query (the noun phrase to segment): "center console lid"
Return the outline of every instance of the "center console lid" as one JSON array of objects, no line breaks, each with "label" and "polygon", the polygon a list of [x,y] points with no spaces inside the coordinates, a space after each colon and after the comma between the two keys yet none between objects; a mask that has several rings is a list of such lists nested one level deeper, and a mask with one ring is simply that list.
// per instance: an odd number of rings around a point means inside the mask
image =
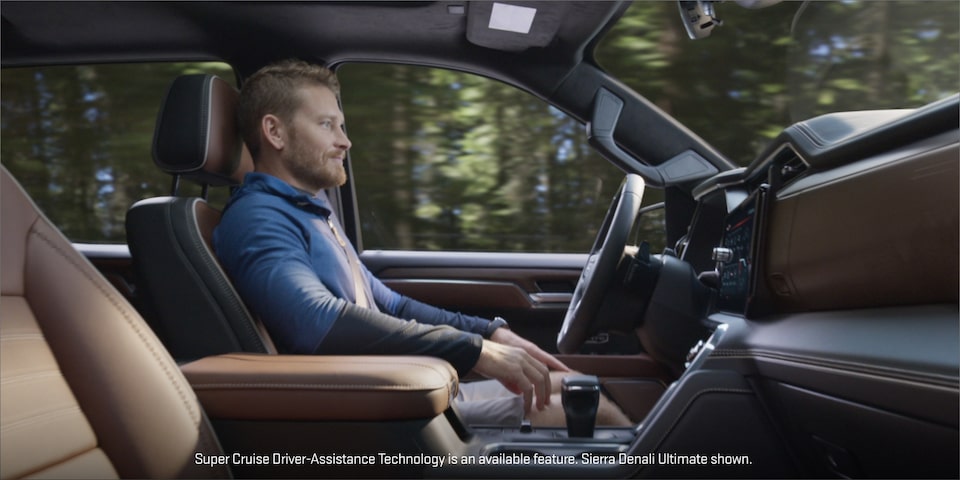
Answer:
[{"label": "center console lid", "polygon": [[432,418],[446,411],[458,387],[457,373],[448,362],[432,357],[406,356],[342,356],[274,355],[236,353],[208,357],[183,365],[182,370],[209,416],[215,419],[248,420],[365,421],[376,421]]}]

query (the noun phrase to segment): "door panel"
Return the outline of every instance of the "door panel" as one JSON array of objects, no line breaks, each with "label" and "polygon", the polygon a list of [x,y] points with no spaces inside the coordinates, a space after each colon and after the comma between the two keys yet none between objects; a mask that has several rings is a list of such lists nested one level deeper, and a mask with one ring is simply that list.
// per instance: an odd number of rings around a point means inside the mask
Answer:
[{"label": "door panel", "polygon": [[447,308],[516,309],[561,309],[566,310],[580,274],[580,269],[527,269],[517,268],[393,268],[383,271],[380,275],[381,280],[395,290],[430,304]]},{"label": "door panel", "polygon": [[400,293],[423,302],[446,309],[489,318],[500,316],[506,319],[514,331],[535,343],[548,352],[556,352],[556,338],[587,255],[573,254],[535,254],[499,253],[366,251],[360,257],[370,270],[388,286]]}]

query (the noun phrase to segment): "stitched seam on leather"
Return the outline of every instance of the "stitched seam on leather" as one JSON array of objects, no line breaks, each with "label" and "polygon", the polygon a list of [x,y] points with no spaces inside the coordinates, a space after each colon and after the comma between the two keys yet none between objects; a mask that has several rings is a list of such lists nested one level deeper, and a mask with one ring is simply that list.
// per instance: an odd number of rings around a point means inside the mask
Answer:
[{"label": "stitched seam on leather", "polygon": [[8,431],[13,430],[18,430],[29,427],[32,428],[39,424],[48,424],[60,419],[72,416],[83,418],[83,413],[78,405],[72,405],[52,410],[39,414],[29,416],[12,422],[6,423],[2,425],[3,429]]},{"label": "stitched seam on leather", "polygon": [[894,376],[899,379],[923,383],[933,383],[956,387],[958,383],[956,378],[943,375],[931,374],[920,375],[914,371],[892,367],[882,367],[856,362],[840,360],[826,360],[819,358],[801,355],[787,354],[763,350],[731,349],[716,349],[710,355],[722,358],[745,358],[750,359],[761,358],[781,360],[848,372],[868,374],[879,376]]},{"label": "stitched seam on leather", "polygon": [[[432,390],[436,390],[442,388],[447,390],[448,395],[452,395],[456,393],[454,387],[457,383],[457,378],[453,375],[450,382],[444,382],[443,386],[399,386],[395,385],[389,386],[347,385],[320,385],[312,384],[318,388],[325,388],[335,390],[356,389],[354,388],[381,389],[385,390],[389,387],[401,387],[410,390],[427,388]],[[407,361],[403,360],[390,362],[378,361],[363,362],[364,365],[377,364],[385,363],[392,366],[399,365],[406,365],[428,369],[439,374],[442,377],[446,377],[451,376],[449,371],[439,365],[419,362]],[[268,384],[191,384],[194,389],[202,388],[215,388],[219,386],[234,385],[261,385],[260,388],[266,388],[261,386]],[[244,356],[226,355],[224,356],[235,360],[248,361],[253,359]],[[298,385],[297,389],[307,389],[311,385]]]},{"label": "stitched seam on leather", "polygon": [[282,389],[305,390],[378,390],[409,391],[434,390],[448,389],[447,385],[376,385],[354,384],[350,385],[336,384],[301,384],[279,383],[202,383],[192,385],[195,390],[200,389],[206,389],[210,390],[217,389]]},{"label": "stitched seam on leather", "polygon": [[662,444],[687,412],[691,405],[695,401],[701,396],[708,393],[723,393],[746,394],[753,395],[752,391],[745,389],[715,388],[700,390],[686,403],[669,427],[662,435],[652,450],[657,452]]},{"label": "stitched seam on leather", "polygon": [[46,473],[50,470],[55,468],[62,467],[66,464],[88,455],[93,452],[100,452],[107,461],[115,474],[115,468],[111,460],[110,460],[99,446],[95,446],[86,450],[80,451],[65,458],[60,459],[49,465],[44,465],[39,467],[33,471],[26,473],[22,478],[45,478],[41,473]]},{"label": "stitched seam on leather", "polygon": [[[429,369],[439,373],[444,377],[450,374],[447,370],[440,365],[406,360],[393,360],[389,361],[377,359],[373,360],[377,355],[361,356],[362,360],[358,360],[356,364],[369,366],[372,365],[406,365]],[[335,362],[329,360],[327,355],[299,355],[309,360],[305,362],[299,362],[292,358],[288,361],[292,363],[311,363],[324,365],[328,365]],[[263,361],[262,356],[250,355],[239,355],[225,354],[221,357],[239,361],[249,361],[258,362]],[[349,355],[334,355],[340,357],[349,357]],[[276,356],[269,356],[266,358],[279,358]],[[283,360],[278,363],[282,363],[289,360]],[[297,357],[298,355],[290,355],[292,357]]]},{"label": "stitched seam on leather", "polygon": [[37,370],[14,375],[7,375],[0,379],[0,385],[12,385],[20,383],[25,383],[33,380],[51,378],[63,378],[59,370],[49,369],[45,369],[43,370]]},{"label": "stitched seam on leather", "polygon": [[[439,365],[405,360],[386,361],[378,360],[370,361],[371,356],[366,356],[363,361],[357,361],[356,364],[368,365],[378,365],[382,364],[391,366],[404,365],[428,369],[438,373],[442,377],[446,377],[450,375],[449,371]],[[262,359],[254,356],[238,355],[225,354],[223,357],[241,361],[262,361]],[[302,355],[307,358],[323,358],[323,355],[317,356]],[[310,363],[321,363],[310,360]],[[321,364],[326,365],[332,362]],[[267,358],[277,358],[276,356]],[[304,362],[295,362],[299,364]],[[288,360],[293,362],[294,360]]]},{"label": "stitched seam on leather", "polygon": [[99,290],[115,308],[142,341],[168,378],[173,384],[184,406],[193,419],[199,416],[199,411],[194,409],[184,391],[180,383],[172,373],[170,367],[171,362],[159,355],[153,345],[148,340],[141,328],[137,326],[136,321],[129,316],[123,307],[109,290],[104,288],[99,279],[89,275],[86,267],[75,260],[72,255],[64,251],[46,235],[32,227],[30,234],[38,237],[63,258],[71,264]]},{"label": "stitched seam on leather", "polygon": [[0,338],[0,342],[6,342],[12,340],[18,341],[27,340],[44,340],[43,334],[38,333],[15,333],[13,334],[5,334]]}]

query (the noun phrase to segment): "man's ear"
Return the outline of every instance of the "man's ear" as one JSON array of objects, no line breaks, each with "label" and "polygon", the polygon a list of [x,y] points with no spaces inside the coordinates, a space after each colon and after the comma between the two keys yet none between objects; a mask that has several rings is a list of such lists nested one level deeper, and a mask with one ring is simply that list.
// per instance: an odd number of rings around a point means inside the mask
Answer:
[{"label": "man's ear", "polygon": [[272,114],[268,114],[262,117],[260,127],[262,136],[265,142],[278,151],[284,149],[286,141],[286,134],[283,122],[276,116]]}]

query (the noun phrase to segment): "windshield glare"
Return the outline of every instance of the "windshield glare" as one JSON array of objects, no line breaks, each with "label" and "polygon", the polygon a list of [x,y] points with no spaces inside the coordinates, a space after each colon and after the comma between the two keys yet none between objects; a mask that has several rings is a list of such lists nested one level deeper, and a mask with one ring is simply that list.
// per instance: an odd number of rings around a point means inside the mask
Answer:
[{"label": "windshield glare", "polygon": [[634,2],[594,51],[597,64],[666,111],[741,166],[749,164],[783,128],[798,121],[831,112],[916,107],[950,96],[960,90],[960,2],[841,1],[837,2],[784,2],[760,9],[745,9],[732,2],[716,3],[717,16],[725,22],[714,29],[710,37],[694,41],[688,38],[680,20],[676,2]]}]

